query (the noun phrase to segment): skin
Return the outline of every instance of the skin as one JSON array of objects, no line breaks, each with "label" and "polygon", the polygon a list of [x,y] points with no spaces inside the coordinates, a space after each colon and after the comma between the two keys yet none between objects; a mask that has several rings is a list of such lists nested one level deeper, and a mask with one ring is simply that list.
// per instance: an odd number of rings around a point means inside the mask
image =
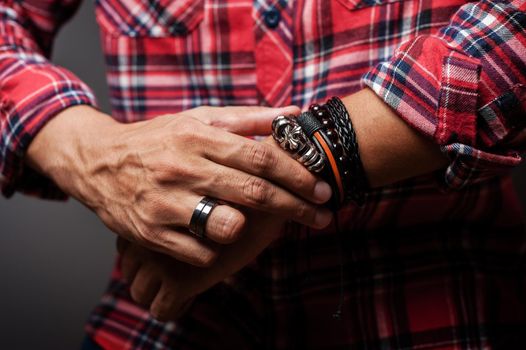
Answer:
[{"label": "skin", "polygon": [[[179,316],[192,298],[240,269],[252,260],[277,237],[286,219],[292,218],[299,222],[315,226],[308,218],[324,211],[304,202],[299,198],[310,199],[316,204],[328,200],[316,201],[312,196],[317,180],[296,168],[299,163],[284,162],[286,155],[269,139],[260,144],[269,152],[273,149],[282,166],[274,159],[272,167],[256,167],[256,174],[245,164],[254,165],[248,159],[243,167],[240,160],[227,162],[219,155],[245,154],[235,142],[254,144],[237,137],[229,144],[225,134],[205,126],[212,123],[192,124],[191,132],[180,134],[176,127],[172,128],[167,120],[174,117],[160,117],[158,122],[162,127],[156,127],[153,120],[147,127],[136,126],[138,130],[120,134],[106,148],[93,144],[95,134],[100,135],[100,130],[94,129],[91,135],[78,135],[78,126],[68,125],[72,118],[58,119],[54,127],[46,126],[40,134],[47,132],[40,141],[40,148],[29,150],[30,164],[55,180],[61,187],[93,209],[107,225],[119,234],[118,249],[122,256],[122,269],[125,279],[129,282],[132,298],[145,307],[159,320],[171,320]],[[164,198],[165,206],[184,201],[181,197],[168,195],[170,187],[161,188],[166,192],[160,193],[159,183],[201,172],[205,163],[202,157],[263,178],[287,188],[290,192],[282,193],[283,188],[277,187],[273,190],[274,206],[257,201],[244,202],[241,198],[222,198],[241,205],[236,213],[243,221],[237,233],[225,240],[215,239],[216,243],[224,243],[220,254],[214,249],[204,250],[211,242],[200,241],[182,232],[176,231],[150,236],[140,235],[141,229],[127,224],[134,221],[140,212],[156,212],[147,206],[155,197],[147,197],[143,202],[134,190],[139,186],[143,190],[148,179],[185,161],[185,167],[193,167],[193,171],[166,173],[162,181],[156,180],[153,193]],[[433,171],[444,166],[447,162],[437,146],[417,133],[404,122],[370,90],[365,89],[342,100],[350,112],[356,132],[363,164],[370,186],[377,187]],[[50,149],[60,153],[66,151],[53,148],[59,131],[76,133],[78,153],[83,154],[87,146],[92,155],[83,157],[79,165],[71,154],[62,154],[60,162],[77,164],[77,169],[73,166],[75,176],[68,176],[60,166],[42,166],[41,158],[45,158]],[[173,158],[174,148],[153,147],[138,163],[130,149],[132,144],[141,144],[134,152],[141,152],[148,140],[168,140],[176,144],[182,136],[184,145],[191,144],[194,153],[202,155],[186,159],[182,153]],[[196,262],[189,259],[190,254],[174,253],[182,244],[173,244],[177,239],[195,248],[185,250],[194,253],[198,247],[213,259],[201,259],[198,264],[207,268],[192,267],[182,262]],[[230,113],[228,119],[217,117],[216,127],[243,134],[243,130],[235,130],[232,126],[242,124],[243,116]],[[176,188],[183,194],[187,187],[202,194],[207,180],[193,178],[200,186],[184,181]],[[207,224],[207,232],[214,242],[213,221],[226,214],[217,206]],[[204,144],[219,148],[214,157],[194,151]],[[144,229],[170,216],[165,213],[142,221]],[[199,197],[194,196],[192,202],[175,214],[186,212],[186,223]],[[106,165],[87,166],[93,161],[93,154],[100,159],[115,159]],[[270,127],[271,119],[261,120],[261,130]],[[154,167],[146,158],[157,159],[163,167]],[[141,176],[126,176],[129,167]],[[302,215],[293,216],[295,206],[300,206]],[[215,181],[215,188],[227,181],[225,177]],[[221,190],[206,194],[221,198]],[[86,123],[94,122],[86,115],[81,120]],[[152,167],[151,172],[144,174],[143,168]],[[120,183],[110,179],[124,177]],[[326,226],[329,222],[320,222],[318,227]],[[275,110],[273,116],[286,113]],[[131,206],[126,205],[130,198],[134,199]],[[100,172],[109,172],[107,177],[101,176]],[[232,186],[221,189],[231,192]],[[90,190],[91,186],[105,191]],[[220,114],[205,112],[207,116]],[[117,130],[109,128],[109,135]],[[203,135],[214,135],[212,140]],[[104,194],[110,191],[110,199]],[[293,114],[299,111],[286,110]],[[157,133],[148,133],[153,128]]]},{"label": "skin", "polygon": [[[173,115],[161,116],[152,120],[128,124],[119,123],[90,107],[80,106],[66,109],[44,127],[31,144],[27,154],[27,161],[30,166],[54,180],[59,187],[94,211],[107,226],[121,237],[147,248],[196,266],[211,266],[222,247],[239,239],[245,230],[247,218],[238,207],[245,207],[293,220],[317,228],[325,227],[330,223],[332,214],[319,205],[331,198],[330,186],[319,180],[291,158],[276,145],[255,141],[239,135],[269,134],[272,119],[279,113],[299,113],[296,107],[276,109],[257,107],[198,108]],[[211,214],[206,227],[209,240],[204,241],[190,234],[186,230],[195,207],[203,196],[210,196],[232,204],[218,206]]]}]

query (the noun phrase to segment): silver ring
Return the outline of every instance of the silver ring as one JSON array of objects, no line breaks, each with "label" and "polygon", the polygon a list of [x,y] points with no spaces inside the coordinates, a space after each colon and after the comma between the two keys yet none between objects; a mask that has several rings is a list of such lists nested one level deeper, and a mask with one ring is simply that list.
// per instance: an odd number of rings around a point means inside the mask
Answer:
[{"label": "silver ring", "polygon": [[208,218],[215,207],[218,203],[215,199],[208,197],[203,197],[197,205],[194,210],[188,227],[190,232],[195,235],[201,238],[206,238],[206,225]]},{"label": "silver ring", "polygon": [[273,131],[272,135],[276,142],[295,159],[305,166],[310,171],[316,173],[320,173],[323,169],[325,165],[325,156],[319,152],[315,145],[309,140],[302,128],[294,118],[283,116],[279,116],[274,119],[272,126]]}]

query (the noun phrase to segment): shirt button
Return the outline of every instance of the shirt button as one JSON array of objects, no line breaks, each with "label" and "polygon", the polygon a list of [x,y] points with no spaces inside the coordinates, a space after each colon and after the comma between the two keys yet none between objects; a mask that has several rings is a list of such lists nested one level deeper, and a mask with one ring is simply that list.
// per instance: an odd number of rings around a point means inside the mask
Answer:
[{"label": "shirt button", "polygon": [[175,35],[183,35],[187,34],[187,30],[186,26],[182,23],[178,22],[176,22],[172,24],[171,28],[171,32]]},{"label": "shirt button", "polygon": [[265,12],[264,16],[264,20],[266,24],[269,28],[273,28],[277,27],[281,19],[281,15],[279,11],[275,8],[272,8]]}]

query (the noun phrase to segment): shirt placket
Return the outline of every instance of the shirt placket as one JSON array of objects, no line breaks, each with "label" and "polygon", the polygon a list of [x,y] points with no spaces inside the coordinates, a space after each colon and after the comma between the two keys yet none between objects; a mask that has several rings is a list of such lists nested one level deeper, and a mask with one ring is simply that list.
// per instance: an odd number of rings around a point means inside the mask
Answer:
[{"label": "shirt placket", "polygon": [[271,106],[281,106],[290,104],[292,91],[293,61],[292,49],[293,39],[292,0],[254,0],[254,7],[253,14],[255,26],[255,53],[257,84],[257,88],[259,95],[260,104]]}]

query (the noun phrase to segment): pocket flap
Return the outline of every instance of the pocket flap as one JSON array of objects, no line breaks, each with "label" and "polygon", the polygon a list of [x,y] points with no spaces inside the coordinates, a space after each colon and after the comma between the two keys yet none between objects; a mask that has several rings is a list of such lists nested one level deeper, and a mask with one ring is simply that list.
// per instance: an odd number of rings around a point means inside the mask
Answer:
[{"label": "pocket flap", "polygon": [[405,0],[336,0],[338,1],[343,5],[349,9],[352,10],[356,10],[358,9],[365,8],[377,5],[382,5],[390,3],[399,2]]},{"label": "pocket flap", "polygon": [[139,37],[137,36],[160,37],[184,35],[195,29],[202,20],[204,15],[204,0],[96,0],[96,5],[97,19],[102,28],[110,35]]}]

